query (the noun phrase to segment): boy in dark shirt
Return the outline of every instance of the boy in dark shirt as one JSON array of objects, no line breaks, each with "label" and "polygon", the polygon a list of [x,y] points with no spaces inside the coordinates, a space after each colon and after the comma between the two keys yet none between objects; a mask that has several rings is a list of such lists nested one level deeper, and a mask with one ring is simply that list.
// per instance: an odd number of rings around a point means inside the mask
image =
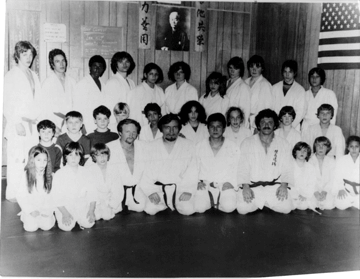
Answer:
[{"label": "boy in dark shirt", "polygon": [[91,143],[90,139],[86,136],[82,134],[81,130],[83,125],[83,119],[82,114],[76,111],[71,111],[66,114],[65,118],[67,130],[67,132],[59,136],[56,143],[60,146],[63,151],[65,146],[65,145],[70,142],[77,142],[81,144],[84,150],[84,154],[85,162],[90,157]]},{"label": "boy in dark shirt", "polygon": [[55,134],[56,128],[56,126],[52,121],[48,120],[43,120],[37,124],[37,129],[39,133],[40,144],[39,142],[38,146],[44,147],[49,152],[52,168],[52,173],[54,174],[60,167],[62,155],[62,151],[60,146],[56,144],[53,143],[52,140]]},{"label": "boy in dark shirt", "polygon": [[108,126],[110,121],[111,111],[106,107],[102,105],[98,107],[93,111],[93,113],[94,121],[97,126],[97,128],[94,132],[87,135],[88,137],[91,141],[92,146],[93,146],[97,143],[102,143],[106,144],[111,141],[116,140],[119,138],[119,134],[109,131]]}]

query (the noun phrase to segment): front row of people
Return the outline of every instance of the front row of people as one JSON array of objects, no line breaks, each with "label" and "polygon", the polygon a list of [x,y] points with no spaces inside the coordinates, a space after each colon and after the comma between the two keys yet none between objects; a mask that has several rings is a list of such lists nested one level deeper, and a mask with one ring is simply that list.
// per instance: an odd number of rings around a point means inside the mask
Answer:
[{"label": "front row of people", "polygon": [[[360,138],[356,136],[348,137],[347,148],[349,154],[337,159],[336,165],[333,157],[325,156],[331,149],[331,142],[325,137],[319,137],[315,140],[313,148],[315,153],[310,159],[311,149],[306,142],[298,142],[292,150],[288,142],[274,133],[279,124],[278,117],[274,111],[267,109],[262,111],[254,119],[259,133],[244,139],[240,148],[232,141],[223,136],[226,126],[225,117],[220,112],[208,116],[207,127],[210,136],[196,144],[180,135],[181,123],[179,117],[173,114],[168,114],[159,119],[158,127],[163,136],[149,143],[145,143],[137,139],[141,129],[139,123],[131,119],[122,120],[117,126],[120,139],[107,143],[97,143],[91,148],[89,160],[84,165],[86,150],[79,142],[68,141],[63,148],[63,167],[53,174],[49,152],[41,145],[34,147],[30,150],[23,182],[18,191],[17,200],[21,208],[21,220],[26,231],[34,231],[38,229],[49,230],[54,226],[56,217],[59,229],[70,231],[78,223],[81,228],[91,228],[98,219],[110,220],[119,212],[127,210],[142,211],[152,215],[169,208],[185,215],[190,215],[196,212],[201,213],[213,207],[224,212],[231,212],[236,209],[241,215],[261,209],[265,206],[277,212],[287,213],[295,209],[344,209],[352,206],[359,209],[359,166]],[[75,116],[69,123],[70,128],[78,124]]]}]

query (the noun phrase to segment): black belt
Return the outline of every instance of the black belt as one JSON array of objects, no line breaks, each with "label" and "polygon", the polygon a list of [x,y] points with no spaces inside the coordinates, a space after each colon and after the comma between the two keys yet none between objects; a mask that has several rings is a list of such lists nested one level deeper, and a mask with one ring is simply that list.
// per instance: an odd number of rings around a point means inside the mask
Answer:
[{"label": "black belt", "polygon": [[[358,195],[359,193],[356,188],[356,187],[360,187],[359,186],[355,186],[351,185],[348,183],[346,183],[344,180],[344,187],[345,185],[346,184],[352,187],[353,187],[354,193]],[[349,193],[351,192],[349,190],[345,188],[345,190]]]},{"label": "black belt", "polygon": [[175,190],[172,198],[172,202],[175,209],[176,209],[175,203],[176,195],[176,191],[177,185],[175,183],[171,183],[165,184],[161,182],[157,181],[154,184],[158,186],[162,186],[162,190],[164,195],[164,200],[167,207],[171,209],[168,205],[167,200],[167,195],[165,191],[165,187],[173,185],[175,186]]},{"label": "black belt", "polygon": [[136,204],[138,204],[140,203],[136,201],[135,197],[135,193],[136,187],[137,185],[130,186],[126,185],[123,185],[124,191],[124,197],[121,204],[122,204],[122,206],[123,210],[127,211],[128,209],[129,208],[125,205],[127,196],[127,189],[132,188],[132,192],[133,200]]},{"label": "black belt", "polygon": [[[221,190],[219,190],[219,195],[217,199],[217,203],[215,204],[213,195],[212,194],[208,189],[209,198],[210,198],[211,207],[218,208],[221,192]],[[216,189],[216,186],[215,188],[214,182],[211,182],[210,184],[209,182],[209,186]],[[201,180],[199,181],[203,183],[203,180]]]}]

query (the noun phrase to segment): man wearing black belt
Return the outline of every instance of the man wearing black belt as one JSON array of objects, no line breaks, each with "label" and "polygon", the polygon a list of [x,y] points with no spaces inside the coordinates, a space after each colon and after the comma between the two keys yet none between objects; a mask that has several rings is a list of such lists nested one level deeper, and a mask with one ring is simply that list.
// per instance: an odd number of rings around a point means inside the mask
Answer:
[{"label": "man wearing black belt", "polygon": [[287,190],[288,184],[292,178],[290,169],[291,163],[291,153],[290,146],[286,140],[280,137],[275,135],[274,131],[279,126],[277,114],[268,108],[258,113],[255,119],[255,123],[259,133],[245,139],[241,145],[240,152],[240,160],[238,172],[238,185],[240,189],[238,193],[238,202],[237,209],[240,214],[244,214],[261,209],[265,206],[277,212],[288,214],[293,208],[293,206]]},{"label": "man wearing black belt", "polygon": [[149,143],[147,155],[147,162],[141,183],[141,187],[147,197],[144,211],[151,215],[168,208],[175,210],[184,215],[190,215],[194,213],[194,195],[197,188],[197,181],[198,177],[195,159],[195,145],[189,140],[179,137],[179,133],[181,128],[180,119],[175,114],[169,114],[162,117],[158,123],[158,127],[163,134],[163,137]]}]

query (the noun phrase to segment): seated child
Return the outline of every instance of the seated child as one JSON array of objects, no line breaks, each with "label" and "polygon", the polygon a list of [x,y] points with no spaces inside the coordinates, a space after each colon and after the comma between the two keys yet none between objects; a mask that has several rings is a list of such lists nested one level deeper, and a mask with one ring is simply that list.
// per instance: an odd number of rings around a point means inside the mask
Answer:
[{"label": "seated child", "polygon": [[205,139],[196,145],[196,157],[197,167],[199,174],[199,180],[197,190],[195,194],[195,212],[202,213],[213,207],[227,213],[234,211],[237,204],[237,196],[235,190],[235,186],[237,189],[237,173],[240,156],[240,148],[232,141],[223,137],[226,126],[226,120],[224,115],[220,113],[216,113],[208,116],[208,128],[210,137]]},{"label": "seated child", "polygon": [[53,181],[53,187],[52,191],[55,209],[55,214],[59,228],[65,231],[71,231],[77,222],[81,228],[91,228],[95,223],[95,210],[97,199],[97,192],[95,183],[92,178],[92,174],[89,170],[82,166],[84,162],[84,150],[79,142],[70,142],[65,145],[63,152],[63,160],[65,166],[55,173]]},{"label": "seated child", "polygon": [[303,142],[298,142],[294,147],[292,151],[292,155],[295,160],[293,161],[292,176],[293,179],[290,184],[290,188],[289,193],[293,203],[294,207],[301,210],[311,209],[315,211],[315,199],[314,195],[316,184],[316,175],[314,167],[308,161],[311,155],[311,147],[307,143]]},{"label": "seated child", "polygon": [[251,129],[246,128],[242,125],[244,121],[244,114],[240,108],[238,107],[230,107],[227,112],[226,115],[227,123],[227,127],[224,134],[224,137],[229,139],[236,143],[236,144],[239,148],[241,144],[244,139],[251,136],[252,134],[250,130]]},{"label": "seated child", "polygon": [[206,80],[206,93],[200,97],[199,102],[204,106],[206,114],[208,116],[214,113],[221,113],[225,116],[227,109],[228,111],[230,99],[226,95],[226,78],[221,73],[217,72],[212,72]]},{"label": "seated child", "polygon": [[19,214],[25,230],[31,232],[38,230],[39,228],[43,230],[50,230],[55,224],[54,210],[51,192],[52,188],[52,171],[50,157],[47,149],[41,146],[36,146],[30,149],[28,162],[25,168],[25,172],[22,179],[22,182],[18,189],[16,197],[21,210]]},{"label": "seated child", "polygon": [[346,149],[347,154],[336,161],[335,177],[334,182],[335,206],[339,209],[343,210],[352,206],[359,209],[359,203],[360,195],[359,197],[360,187],[360,167],[359,163],[360,143],[360,137],[356,136],[350,136],[346,143]]},{"label": "seated child", "polygon": [[117,166],[112,164],[107,164],[110,157],[110,149],[103,143],[96,143],[91,149],[91,158],[95,164],[87,166],[88,170],[92,173],[93,177],[93,181],[95,182],[97,188],[97,192],[98,202],[96,206],[95,213],[95,219],[97,220],[101,219],[108,220],[112,219],[115,215],[117,213],[122,210],[123,187],[121,180],[121,176]]},{"label": "seated child", "polygon": [[197,101],[192,100],[185,103],[182,107],[179,114],[180,119],[183,126],[179,135],[184,137],[190,140],[195,144],[196,144],[204,139],[210,137],[206,125],[206,115],[204,107]]},{"label": "seated child", "polygon": [[327,156],[332,147],[331,146],[331,142],[325,137],[322,136],[315,139],[314,146],[313,145],[314,155],[310,157],[309,163],[313,165],[315,169],[317,178],[316,187],[314,195],[316,199],[316,207],[322,210],[326,209],[330,210],[334,208],[333,182],[335,167],[335,159],[331,156]]},{"label": "seated child", "polygon": [[60,169],[60,167],[62,156],[62,151],[60,146],[52,142],[54,136],[56,131],[56,127],[54,123],[52,121],[48,120],[43,120],[37,124],[37,129],[39,133],[40,144],[39,142],[38,146],[45,148],[48,151],[51,161],[52,174],[53,173]]},{"label": "seated child", "polygon": [[87,136],[91,141],[92,146],[93,146],[98,143],[103,143],[105,144],[114,140],[116,140],[120,137],[117,133],[111,132],[108,128],[109,123],[110,121],[111,111],[106,107],[102,105],[98,107],[93,111],[93,113],[94,121],[97,127],[97,128],[94,132],[87,135]]},{"label": "seated child", "polygon": [[82,166],[90,156],[91,143],[90,139],[86,136],[82,134],[81,130],[83,125],[83,119],[81,113],[75,111],[71,111],[66,114],[65,118],[66,122],[67,132],[59,136],[56,143],[60,146],[63,152],[66,145],[71,142],[78,142],[82,147],[84,152],[84,156],[85,160],[81,162]]},{"label": "seated child", "polygon": [[287,140],[291,147],[292,149],[295,145],[295,144],[301,141],[301,135],[296,129],[292,127],[292,124],[296,116],[296,112],[292,106],[285,106],[280,110],[279,115],[279,119],[282,125],[277,129],[275,131],[275,135],[280,136]]},{"label": "seated child", "polygon": [[334,109],[331,105],[327,104],[322,104],[317,111],[317,116],[319,119],[319,124],[310,125],[309,128],[303,131],[302,135],[302,139],[310,145],[312,145],[315,139],[320,136],[324,136],[328,138],[332,144],[332,148],[328,155],[329,156],[334,156],[338,159],[344,155],[345,145],[345,139],[343,135],[342,131],[340,127],[330,123],[330,122],[334,115]]},{"label": "seated child", "polygon": [[149,124],[142,127],[141,132],[139,136],[139,139],[147,142],[155,141],[154,140],[162,137],[163,136],[162,132],[158,129],[158,125],[157,124],[162,115],[161,114],[161,109],[159,105],[155,103],[150,103],[145,106],[144,111],[145,114],[148,120]]},{"label": "seated child", "polygon": [[114,107],[113,110],[115,121],[110,120],[110,129],[115,132],[117,131],[117,126],[122,120],[127,119],[128,119],[130,114],[130,110],[129,106],[125,103],[119,102],[121,103],[117,103]]}]

